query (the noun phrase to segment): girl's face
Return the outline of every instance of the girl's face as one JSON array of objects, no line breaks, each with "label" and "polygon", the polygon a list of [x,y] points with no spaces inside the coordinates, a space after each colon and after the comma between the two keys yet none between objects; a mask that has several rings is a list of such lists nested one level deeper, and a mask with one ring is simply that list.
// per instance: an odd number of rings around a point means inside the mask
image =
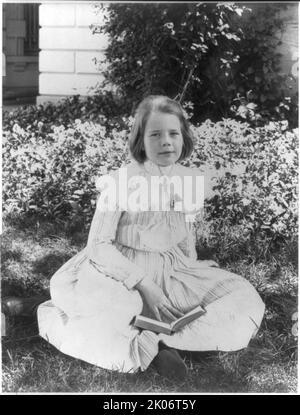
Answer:
[{"label": "girl's face", "polygon": [[180,157],[183,145],[183,137],[181,131],[180,119],[176,115],[160,112],[152,112],[150,115],[146,123],[144,135],[144,147],[147,158],[156,164],[162,166],[167,166],[176,162]]}]

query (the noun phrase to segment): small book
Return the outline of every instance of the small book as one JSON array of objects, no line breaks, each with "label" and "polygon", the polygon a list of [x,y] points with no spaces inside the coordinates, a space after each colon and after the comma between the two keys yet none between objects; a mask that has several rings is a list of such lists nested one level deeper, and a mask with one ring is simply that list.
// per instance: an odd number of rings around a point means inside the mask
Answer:
[{"label": "small book", "polygon": [[206,313],[206,310],[200,305],[195,308],[186,314],[182,317],[176,320],[171,323],[167,323],[160,321],[147,317],[140,315],[136,316],[133,322],[133,326],[143,329],[149,330],[158,333],[162,333],[170,335],[176,332],[186,325],[193,321],[199,317]]}]

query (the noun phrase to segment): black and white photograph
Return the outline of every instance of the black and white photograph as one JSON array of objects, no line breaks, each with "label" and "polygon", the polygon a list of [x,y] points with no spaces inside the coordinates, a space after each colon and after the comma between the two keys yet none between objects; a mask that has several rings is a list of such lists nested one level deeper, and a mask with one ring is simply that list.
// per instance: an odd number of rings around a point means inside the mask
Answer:
[{"label": "black and white photograph", "polygon": [[[71,1],[1,1],[2,39],[2,163],[1,304],[2,394],[97,394],[110,396],[102,409],[139,410],[133,396],[151,394],[156,409],[196,412],[201,406],[191,395],[226,394],[298,394],[298,38],[299,2],[187,2]],[[113,394],[123,394],[125,399],[113,401]],[[155,395],[166,395],[164,400],[155,402]],[[176,400],[176,395],[187,395],[185,400]]]}]

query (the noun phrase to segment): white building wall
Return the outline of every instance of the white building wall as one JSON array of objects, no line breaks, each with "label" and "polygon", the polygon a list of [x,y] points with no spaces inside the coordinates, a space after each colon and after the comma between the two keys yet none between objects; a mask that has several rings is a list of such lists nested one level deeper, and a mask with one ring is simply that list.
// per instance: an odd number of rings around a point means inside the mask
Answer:
[{"label": "white building wall", "polygon": [[299,47],[298,43],[299,35],[298,33],[299,29],[299,3],[291,3],[287,8],[282,11],[279,15],[283,20],[284,24],[284,28],[282,32],[277,34],[279,39],[280,39],[281,43],[278,48],[278,52],[282,54],[281,63],[281,68],[282,72],[291,75],[287,83],[288,88],[294,91],[298,89],[298,81],[299,75],[298,71],[299,55]]},{"label": "white building wall", "polygon": [[104,51],[107,46],[107,39],[104,35],[98,34],[93,34],[90,25],[94,23],[101,23],[102,16],[95,13],[95,8],[93,3],[81,2],[74,2],[54,3],[41,4],[39,8],[39,20],[40,26],[39,43],[40,47],[39,64],[39,92],[38,103],[49,101],[56,101],[62,97],[79,94],[84,96],[93,95],[93,89],[103,78],[99,69],[99,65],[94,62],[95,58],[102,60],[104,57]]},{"label": "white building wall", "polygon": [[[79,94],[84,96],[93,95],[93,88],[103,79],[100,69],[95,65],[94,58],[104,60],[104,51],[107,47],[108,41],[104,35],[98,34],[93,35],[89,26],[94,23],[101,23],[103,16],[95,13],[94,4],[88,2],[65,2],[41,4],[39,8],[40,37],[39,42],[40,47],[39,64],[39,95],[36,102],[55,101],[62,97]],[[298,4],[290,3],[287,9],[282,10],[281,17],[285,17],[285,23],[283,31],[278,32],[277,36],[282,42],[277,51],[282,54],[282,72],[291,75],[286,88],[293,91],[298,89]],[[244,3],[258,13],[263,3]]]}]

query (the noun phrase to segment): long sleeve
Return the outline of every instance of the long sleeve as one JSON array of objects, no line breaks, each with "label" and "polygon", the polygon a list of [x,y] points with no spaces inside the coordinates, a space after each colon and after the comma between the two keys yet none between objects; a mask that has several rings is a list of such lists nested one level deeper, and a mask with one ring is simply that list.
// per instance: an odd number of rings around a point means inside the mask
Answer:
[{"label": "long sleeve", "polygon": [[91,262],[100,272],[121,282],[129,289],[131,289],[146,276],[145,270],[138,266],[128,259],[118,250],[114,244],[118,225],[122,212],[117,210],[115,211],[103,211],[98,205],[91,224],[87,246],[87,254]]}]

